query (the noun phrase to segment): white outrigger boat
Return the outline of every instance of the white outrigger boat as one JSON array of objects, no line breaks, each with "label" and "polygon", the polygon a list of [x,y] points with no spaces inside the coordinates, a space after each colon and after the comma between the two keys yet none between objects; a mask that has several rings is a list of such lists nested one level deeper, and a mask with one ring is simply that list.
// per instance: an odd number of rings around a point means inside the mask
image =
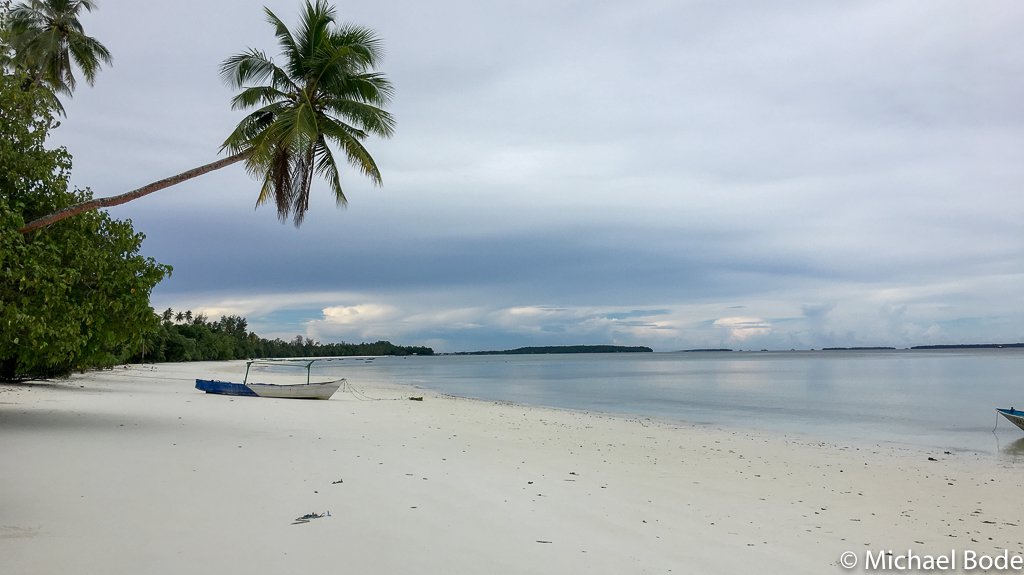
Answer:
[{"label": "white outrigger boat", "polygon": [[1012,407],[1010,408],[997,408],[996,411],[1020,429],[1024,430],[1024,411],[1018,410]]},{"label": "white outrigger boat", "polygon": [[[280,398],[309,399],[329,399],[347,380],[343,378],[331,381],[317,382],[310,382],[310,375],[311,367],[316,362],[326,358],[314,359],[268,359],[250,360],[246,362],[246,372],[242,383],[238,383],[215,380],[196,379],[196,389],[212,394]],[[295,384],[253,383],[247,382],[251,367],[255,364],[260,365],[288,365],[296,367],[304,367],[306,371],[306,382]]]}]

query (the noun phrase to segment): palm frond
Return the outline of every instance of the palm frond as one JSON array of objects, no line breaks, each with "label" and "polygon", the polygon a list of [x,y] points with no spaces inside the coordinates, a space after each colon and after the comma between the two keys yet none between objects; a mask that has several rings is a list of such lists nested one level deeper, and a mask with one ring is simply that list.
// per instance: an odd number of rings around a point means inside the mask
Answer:
[{"label": "palm frond", "polygon": [[288,55],[295,59],[294,74],[303,77],[308,77],[311,67],[311,59],[317,50],[330,36],[330,27],[334,23],[335,11],[333,7],[327,4],[325,0],[317,0],[315,4],[307,3],[301,16],[297,34],[295,51]]},{"label": "palm frond", "polygon": [[336,143],[345,154],[350,164],[371,180],[376,185],[382,185],[381,174],[373,158],[361,143],[361,140],[365,138],[365,133],[344,123],[327,117],[321,124],[321,129],[325,138]]},{"label": "palm frond", "polygon": [[258,147],[259,140],[266,137],[267,128],[272,125],[283,104],[273,103],[253,112],[244,118],[236,127],[222,145],[221,151],[227,151],[232,154],[248,151]]},{"label": "palm frond", "polygon": [[[346,26],[331,34],[329,41],[322,43],[315,56],[318,72],[318,81],[326,82],[333,86],[337,81],[346,80],[372,69],[377,66],[382,54],[381,42],[372,30],[356,26]],[[332,91],[337,88],[325,88]]]},{"label": "palm frond", "polygon": [[346,45],[359,47],[359,63],[365,70],[378,66],[384,55],[383,42],[375,32],[368,28],[351,24],[346,24],[337,29],[332,39],[333,45]]},{"label": "palm frond", "polygon": [[293,128],[294,132],[293,138],[302,142],[304,147],[308,142],[312,142],[317,139],[319,131],[318,120],[318,116],[312,103],[307,100],[297,105],[295,109],[295,120]]},{"label": "palm frond", "polygon": [[248,109],[261,104],[269,104],[286,101],[291,99],[290,95],[279,90],[272,86],[253,86],[255,87],[246,88],[231,100],[232,109],[239,110]]},{"label": "palm frond", "polygon": [[[288,28],[281,19],[274,14],[269,8],[264,8],[268,23],[274,27],[275,35],[277,37],[279,46],[289,62],[290,67],[292,63],[292,59],[287,55],[297,51],[296,40]],[[294,73],[293,69],[288,71]]]},{"label": "palm frond", "polygon": [[293,188],[291,192],[292,199],[291,210],[295,227],[299,227],[303,221],[306,213],[309,208],[309,194],[314,173],[314,147],[310,146],[293,158]]},{"label": "palm frond", "polygon": [[317,143],[316,154],[316,171],[319,176],[326,179],[335,197],[336,204],[340,207],[347,207],[347,199],[341,186],[340,176],[336,162],[330,148],[323,138]]},{"label": "palm frond", "polygon": [[284,148],[278,150],[266,171],[264,184],[256,205],[259,206],[273,198],[277,206],[279,220],[283,221],[287,218],[290,208],[290,195],[292,188],[292,159],[288,149]]},{"label": "palm frond", "polygon": [[361,102],[348,99],[331,99],[324,103],[326,110],[337,116],[344,118],[347,122],[356,126],[363,132],[362,139],[369,133],[383,137],[391,137],[394,133],[396,121],[391,114],[379,107]]},{"label": "palm frond", "polygon": [[69,38],[68,43],[70,54],[81,71],[88,85],[94,85],[96,74],[101,68],[103,64],[112,65],[112,56],[108,50],[94,38],[86,36],[80,36],[73,38]]},{"label": "palm frond", "polygon": [[247,51],[239,53],[228,58],[223,61],[220,68],[220,76],[223,82],[234,88],[243,88],[247,82],[263,82],[273,74],[274,64],[264,52],[254,49],[248,49]]},{"label": "palm frond", "polygon": [[362,74],[354,75],[346,81],[347,92],[357,94],[360,101],[367,102],[379,105],[386,105],[390,102],[394,94],[394,87],[384,75],[377,73],[364,73]]}]

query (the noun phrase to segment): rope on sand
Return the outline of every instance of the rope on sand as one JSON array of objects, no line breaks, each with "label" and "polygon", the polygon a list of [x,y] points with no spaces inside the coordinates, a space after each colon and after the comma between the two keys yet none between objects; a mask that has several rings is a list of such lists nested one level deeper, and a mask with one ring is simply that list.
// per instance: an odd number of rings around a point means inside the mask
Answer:
[{"label": "rope on sand", "polygon": [[341,391],[351,393],[357,400],[364,401],[377,401],[400,400],[404,398],[386,398],[372,397],[367,395],[352,385],[346,380]]}]

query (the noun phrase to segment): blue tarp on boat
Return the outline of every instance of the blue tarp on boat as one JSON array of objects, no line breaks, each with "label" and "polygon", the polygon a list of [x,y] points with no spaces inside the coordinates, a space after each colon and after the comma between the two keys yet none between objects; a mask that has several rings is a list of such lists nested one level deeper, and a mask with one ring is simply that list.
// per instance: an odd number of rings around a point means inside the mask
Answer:
[{"label": "blue tarp on boat", "polygon": [[225,395],[248,396],[256,397],[258,395],[244,384],[212,380],[208,380],[196,379],[196,389],[210,393]]}]

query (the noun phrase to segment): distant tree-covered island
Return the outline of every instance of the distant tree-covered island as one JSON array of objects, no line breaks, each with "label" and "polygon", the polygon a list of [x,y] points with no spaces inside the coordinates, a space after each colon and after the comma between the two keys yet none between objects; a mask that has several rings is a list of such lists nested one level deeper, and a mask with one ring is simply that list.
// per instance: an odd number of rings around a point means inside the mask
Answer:
[{"label": "distant tree-covered island", "polygon": [[989,349],[1012,348],[1024,348],[1024,343],[995,344],[989,343],[981,344],[954,344],[932,345],[924,345],[911,347],[910,349],[919,350],[963,349]]},{"label": "distant tree-covered island", "polygon": [[508,350],[457,352],[449,355],[518,355],[541,354],[569,354],[592,353],[639,353],[653,352],[652,348],[641,346],[592,345],[574,345],[572,346],[544,346],[524,347]]}]

